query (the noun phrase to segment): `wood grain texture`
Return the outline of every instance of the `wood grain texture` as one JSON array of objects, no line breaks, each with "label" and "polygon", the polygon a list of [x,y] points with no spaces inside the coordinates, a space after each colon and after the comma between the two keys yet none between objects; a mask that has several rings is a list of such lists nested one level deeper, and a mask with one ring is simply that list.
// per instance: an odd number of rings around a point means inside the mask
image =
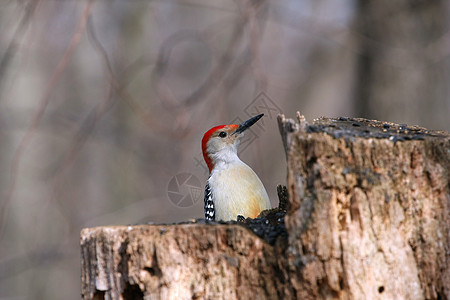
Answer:
[{"label": "wood grain texture", "polygon": [[261,300],[278,298],[277,287],[279,280],[277,265],[277,256],[276,249],[240,225],[220,225],[185,224],[162,226],[150,225],[89,228],[82,231],[82,299],[166,299],[237,299],[242,297],[249,298],[258,294]]},{"label": "wood grain texture", "polygon": [[450,205],[449,184],[450,140],[447,133],[428,131],[422,128],[360,119],[320,119],[309,125],[299,116],[299,124],[279,119],[286,146],[288,163],[288,187],[291,208],[285,219],[290,242],[287,251],[290,265],[296,265],[293,275],[298,275],[298,291],[305,297],[353,299],[448,299],[450,295],[450,263],[449,259],[450,231],[449,209]]}]

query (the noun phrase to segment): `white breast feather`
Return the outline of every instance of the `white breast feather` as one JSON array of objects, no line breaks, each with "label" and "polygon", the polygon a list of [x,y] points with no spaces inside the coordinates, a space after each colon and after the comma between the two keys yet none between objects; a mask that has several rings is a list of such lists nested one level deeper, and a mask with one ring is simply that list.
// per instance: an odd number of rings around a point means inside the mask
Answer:
[{"label": "white breast feather", "polygon": [[271,208],[270,201],[266,191],[261,181],[252,169],[239,159],[232,164],[224,164],[216,167],[213,171],[208,181],[213,193],[214,204],[215,208],[216,220],[236,220],[237,215],[241,215],[245,217],[255,217],[254,212],[256,206],[258,213],[263,210]]}]

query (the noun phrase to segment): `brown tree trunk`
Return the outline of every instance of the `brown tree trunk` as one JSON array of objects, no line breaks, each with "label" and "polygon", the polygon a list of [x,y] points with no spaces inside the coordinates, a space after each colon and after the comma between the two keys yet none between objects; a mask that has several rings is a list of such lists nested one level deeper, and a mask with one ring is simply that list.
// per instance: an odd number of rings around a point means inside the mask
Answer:
[{"label": "brown tree trunk", "polygon": [[319,298],[356,299],[448,299],[450,295],[450,197],[449,188],[450,138],[447,132],[432,132],[416,127],[408,127],[360,119],[320,119],[308,125],[300,115],[298,123],[280,116],[280,129],[287,153],[289,205],[285,220],[288,238],[281,236],[271,244],[253,234],[245,225],[196,223],[172,225],[149,225],[88,228],[81,232],[82,266],[82,299],[247,299],[256,296],[260,299],[315,299]]}]

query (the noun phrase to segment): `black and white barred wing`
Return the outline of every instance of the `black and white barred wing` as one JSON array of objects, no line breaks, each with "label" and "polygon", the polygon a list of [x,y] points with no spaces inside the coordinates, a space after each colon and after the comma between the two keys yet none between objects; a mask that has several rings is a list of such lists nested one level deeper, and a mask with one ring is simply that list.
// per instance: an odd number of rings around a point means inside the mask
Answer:
[{"label": "black and white barred wing", "polygon": [[214,221],[215,219],[215,212],[213,199],[211,189],[209,185],[209,181],[208,180],[205,189],[204,203],[205,219],[207,220]]}]

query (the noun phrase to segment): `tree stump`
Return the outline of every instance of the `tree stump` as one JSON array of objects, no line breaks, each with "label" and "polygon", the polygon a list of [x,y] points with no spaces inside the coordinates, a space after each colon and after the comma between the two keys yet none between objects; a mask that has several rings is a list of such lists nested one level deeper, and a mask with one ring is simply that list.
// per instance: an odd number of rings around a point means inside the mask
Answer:
[{"label": "tree stump", "polygon": [[[287,235],[281,234],[270,242],[257,236],[244,224],[235,222],[209,224],[201,221],[183,224],[100,227],[84,229],[81,234],[82,299],[247,299],[255,296],[259,299],[450,299],[450,189],[449,181],[450,159],[450,135],[445,132],[429,131],[423,128],[361,119],[341,118],[337,119],[321,118],[308,125],[303,116],[298,115],[298,123],[279,117],[279,124],[288,164],[287,188],[289,199],[285,221]],[[268,222],[263,215],[258,222],[262,226]],[[279,231],[272,226],[269,230]]]}]

